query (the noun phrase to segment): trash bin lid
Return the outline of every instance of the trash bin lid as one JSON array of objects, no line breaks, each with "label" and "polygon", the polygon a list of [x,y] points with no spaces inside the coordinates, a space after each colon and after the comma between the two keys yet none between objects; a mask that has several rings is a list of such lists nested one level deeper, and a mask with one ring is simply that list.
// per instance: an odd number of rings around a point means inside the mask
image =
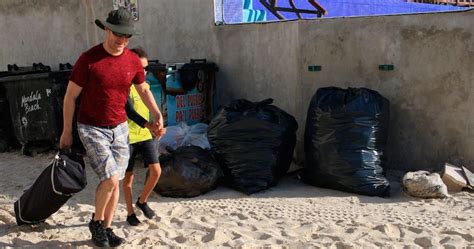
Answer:
[{"label": "trash bin lid", "polygon": [[[12,74],[4,77],[0,77],[0,83],[12,82],[30,80],[47,78],[49,77],[49,73],[43,73],[45,72],[41,73],[37,73],[19,74]],[[15,73],[13,72],[7,72],[10,73]]]},{"label": "trash bin lid", "polygon": [[41,71],[0,71],[0,78],[3,77],[18,75],[26,74],[39,73],[44,73]]}]

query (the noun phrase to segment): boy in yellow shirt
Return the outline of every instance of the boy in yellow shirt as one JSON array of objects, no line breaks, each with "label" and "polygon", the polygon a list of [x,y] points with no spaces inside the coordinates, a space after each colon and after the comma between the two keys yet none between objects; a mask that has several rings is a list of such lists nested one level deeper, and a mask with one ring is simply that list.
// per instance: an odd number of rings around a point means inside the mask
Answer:
[{"label": "boy in yellow shirt", "polygon": [[[159,161],[159,155],[156,140],[165,133],[166,129],[156,130],[148,120],[149,112],[146,106],[141,100],[135,87],[132,85],[126,109],[128,118],[130,158],[129,162],[122,185],[127,208],[127,222],[133,226],[137,226],[140,222],[134,211],[132,203],[132,187],[134,176],[133,171],[135,158],[138,151],[142,154],[145,167],[149,167],[149,177],[146,182],[141,194],[135,204],[149,220],[155,216],[154,212],[147,204],[148,198],[158,181],[161,173],[161,169]],[[139,56],[146,75],[146,68],[148,65],[148,55],[140,48],[138,47],[130,50]],[[152,131],[157,138],[153,140]]]}]

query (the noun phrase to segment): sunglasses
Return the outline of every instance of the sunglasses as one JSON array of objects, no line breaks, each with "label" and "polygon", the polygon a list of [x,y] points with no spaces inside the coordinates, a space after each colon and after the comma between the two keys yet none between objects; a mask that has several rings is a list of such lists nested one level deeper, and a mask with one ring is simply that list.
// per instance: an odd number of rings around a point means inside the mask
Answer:
[{"label": "sunglasses", "polygon": [[129,34],[124,34],[112,31],[111,31],[116,37],[123,38],[121,37],[126,38],[130,38],[133,36]]}]

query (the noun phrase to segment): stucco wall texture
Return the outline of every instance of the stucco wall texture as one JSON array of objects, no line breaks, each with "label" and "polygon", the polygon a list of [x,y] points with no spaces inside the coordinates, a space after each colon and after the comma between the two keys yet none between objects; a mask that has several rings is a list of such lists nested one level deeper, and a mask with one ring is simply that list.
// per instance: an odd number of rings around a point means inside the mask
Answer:
[{"label": "stucco wall texture", "polygon": [[[291,21],[287,22],[214,26],[214,0],[139,0],[139,26],[143,31],[144,35],[131,38],[129,47],[141,45],[149,52],[150,58],[166,62],[185,62],[192,58],[205,58],[218,64],[220,70],[217,79],[220,104],[225,105],[232,99],[245,98],[253,101],[274,98],[274,104],[294,115],[299,124],[297,149],[295,156],[296,162],[301,162],[303,152],[302,143],[307,110],[311,97],[319,87],[332,86],[345,87],[366,87],[377,91],[390,100],[391,118],[388,151],[389,167],[393,169],[409,170],[422,169],[438,169],[447,161],[464,164],[473,170],[474,164],[474,92],[472,71],[474,64],[474,11],[445,13]],[[97,28],[93,22],[96,18],[104,19],[112,6],[112,0],[1,0],[0,5],[0,70],[6,70],[8,64],[29,65],[35,62],[42,62],[57,69],[59,63],[74,62],[82,51],[102,41],[104,32]],[[395,71],[380,71],[377,67],[381,64],[393,64]],[[308,65],[320,65],[323,70],[315,72],[308,71]]]}]

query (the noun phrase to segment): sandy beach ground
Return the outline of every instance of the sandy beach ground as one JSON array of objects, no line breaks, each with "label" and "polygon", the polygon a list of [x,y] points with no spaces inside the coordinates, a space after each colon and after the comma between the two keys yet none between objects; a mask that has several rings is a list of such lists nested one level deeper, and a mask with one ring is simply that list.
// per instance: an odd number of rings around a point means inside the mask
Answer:
[{"label": "sandy beach ground", "polygon": [[[399,177],[391,178],[392,198],[369,197],[306,185],[299,180],[295,174],[289,174],[277,186],[265,191],[249,196],[228,188],[220,187],[202,196],[187,199],[175,198],[165,198],[153,193],[148,202],[158,216],[148,221],[139,210],[137,214],[142,223],[139,227],[131,227],[125,222],[126,210],[122,196],[118,207],[114,224],[116,233],[126,238],[125,248],[160,247],[214,248],[230,247],[253,248],[257,247],[284,248],[377,248],[381,247],[406,248],[474,248],[474,193],[460,192],[447,199],[421,199],[408,196],[401,190]],[[93,247],[87,225],[94,209],[92,204],[97,180],[96,175],[88,168],[88,187],[72,198],[43,224],[34,226],[17,226],[14,217],[13,204],[49,163],[54,154],[40,154],[33,158],[20,155],[19,152],[0,153],[0,248],[11,247],[57,248],[62,247]],[[136,171],[136,181],[134,187],[134,198],[139,195],[145,176],[145,169],[141,168]]]}]

